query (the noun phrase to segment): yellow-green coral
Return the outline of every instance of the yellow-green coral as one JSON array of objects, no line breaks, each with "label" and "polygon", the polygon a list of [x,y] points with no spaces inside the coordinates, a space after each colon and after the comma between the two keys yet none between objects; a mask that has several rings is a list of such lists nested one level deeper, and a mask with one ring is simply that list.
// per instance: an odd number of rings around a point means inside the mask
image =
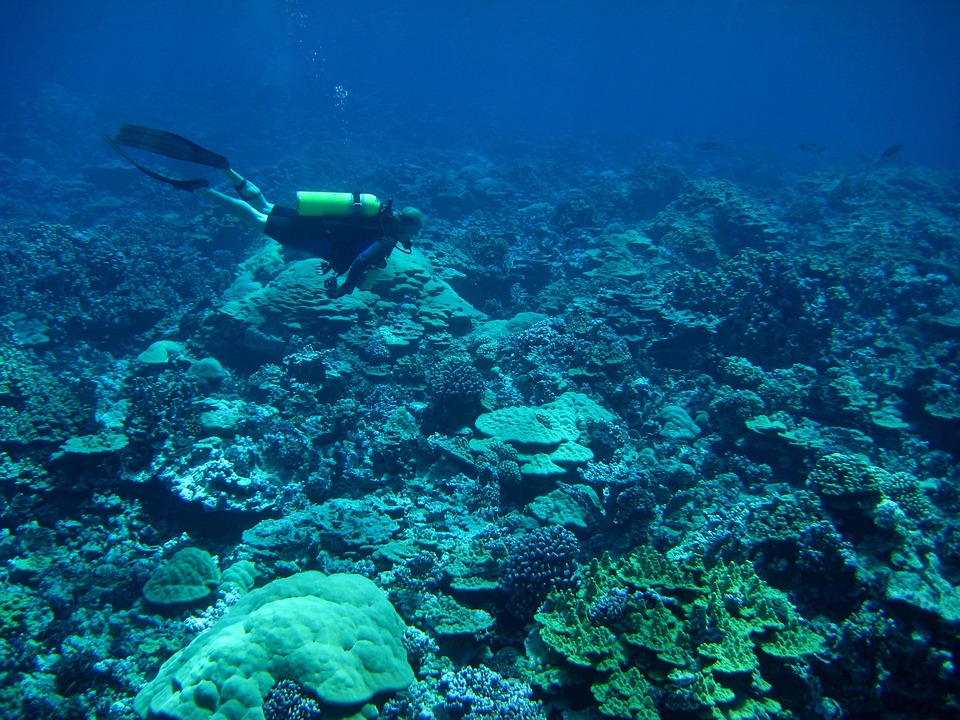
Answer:
[{"label": "yellow-green coral", "polygon": [[568,662],[585,667],[590,667],[603,664],[608,660],[613,659],[619,663],[624,654],[618,644],[616,635],[607,628],[593,624],[587,616],[588,608],[573,590],[552,593],[542,610],[534,616],[538,623],[539,636],[546,645],[562,655]]},{"label": "yellow-green coral", "polygon": [[[774,686],[763,678],[764,663],[791,661],[822,650],[823,639],[805,624],[783,593],[767,585],[748,563],[720,563],[708,569],[699,561],[680,566],[647,547],[619,560],[606,555],[585,567],[577,588],[552,593],[537,616],[536,637],[548,650],[540,654],[541,667],[534,679],[546,692],[557,692],[556,683],[589,684],[603,714],[625,720],[656,719],[660,710],[687,711],[715,718],[741,718],[753,708],[769,709],[771,718],[782,714]],[[578,667],[589,672],[550,672]]]},{"label": "yellow-green coral", "polygon": [[661,554],[649,548],[643,547],[618,563],[614,563],[609,556],[604,556],[603,563],[607,565],[614,564],[610,569],[620,581],[628,585],[644,588],[658,586],[670,590],[684,590],[697,591],[697,586],[690,578],[688,573],[682,572],[680,568],[668,560]]},{"label": "yellow-green coral", "polygon": [[680,624],[676,616],[660,602],[649,608],[639,608],[632,613],[629,620],[632,627],[631,631],[624,634],[625,641],[636,647],[644,647],[654,651],[660,656],[675,657],[673,651],[677,646],[680,634]]},{"label": "yellow-green coral", "polygon": [[719,642],[710,642],[701,644],[697,649],[699,655],[705,662],[706,669],[712,672],[720,672],[729,674],[744,673],[750,673],[759,667],[759,662],[754,650],[754,644],[750,637],[751,628],[749,622],[731,617],[726,619],[721,629],[722,633]]},{"label": "yellow-green coral", "polygon": [[630,667],[624,672],[614,672],[606,682],[595,684],[592,688],[593,695],[599,704],[599,711],[606,716],[618,718],[630,718],[636,720],[659,720],[659,714],[650,693],[653,688],[637,667]]},{"label": "yellow-green coral", "polygon": [[823,648],[823,638],[815,633],[801,627],[789,627],[778,632],[772,640],[761,644],[761,647],[767,654],[785,659],[794,660],[803,656],[820,652]]}]

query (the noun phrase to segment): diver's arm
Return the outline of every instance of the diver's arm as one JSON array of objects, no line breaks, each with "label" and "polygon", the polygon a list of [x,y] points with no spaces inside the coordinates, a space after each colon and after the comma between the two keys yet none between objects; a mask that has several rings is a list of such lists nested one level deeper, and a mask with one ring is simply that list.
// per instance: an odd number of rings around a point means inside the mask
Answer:
[{"label": "diver's arm", "polygon": [[347,272],[343,284],[337,287],[337,277],[331,277],[326,281],[325,286],[328,297],[338,298],[350,293],[360,284],[368,271],[386,258],[390,254],[396,242],[387,238],[381,238],[370,245],[354,259]]}]

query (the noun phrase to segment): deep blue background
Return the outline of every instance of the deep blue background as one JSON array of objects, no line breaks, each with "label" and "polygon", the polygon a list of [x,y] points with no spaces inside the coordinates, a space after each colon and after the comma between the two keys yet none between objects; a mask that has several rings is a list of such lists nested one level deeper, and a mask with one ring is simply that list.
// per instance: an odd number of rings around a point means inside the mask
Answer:
[{"label": "deep blue background", "polygon": [[[643,141],[681,143],[715,140],[741,152],[767,153],[788,163],[801,141],[823,144],[831,156],[872,158],[894,142],[906,145],[902,161],[939,166],[960,166],[960,3],[950,0],[719,0],[479,2],[300,2],[273,0],[168,0],[164,2],[79,2],[3,3],[0,19],[4,117],[0,149],[14,160],[43,152],[20,134],[62,127],[61,143],[81,143],[126,121],[163,126],[213,144],[228,155],[288,152],[313,133],[339,128],[355,140],[415,146],[429,142],[481,143],[506,132],[520,138],[591,133],[629,134]],[[338,84],[349,93],[345,100],[334,92]]]}]

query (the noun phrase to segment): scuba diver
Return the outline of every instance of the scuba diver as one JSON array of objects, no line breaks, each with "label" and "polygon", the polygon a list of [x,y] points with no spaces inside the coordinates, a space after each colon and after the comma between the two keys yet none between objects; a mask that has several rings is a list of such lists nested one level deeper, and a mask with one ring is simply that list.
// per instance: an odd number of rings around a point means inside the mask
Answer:
[{"label": "scuba diver", "polygon": [[[345,192],[298,192],[297,208],[286,207],[268,202],[259,188],[232,169],[226,158],[173,133],[135,125],[123,125],[116,137],[102,136],[130,164],[153,179],[208,198],[234,216],[286,247],[296,248],[326,261],[335,274],[325,280],[324,287],[328,297],[339,298],[354,291],[372,269],[385,267],[387,258],[398,243],[409,253],[414,238],[422,229],[423,217],[418,209],[409,206],[395,212],[389,199],[385,204],[372,194]],[[210,187],[207,179],[181,179],[165,176],[140,164],[128,155],[120,146],[143,150],[166,157],[209,166],[218,170],[230,181],[239,198],[235,198]],[[346,276],[342,284],[337,281],[345,272]]]}]

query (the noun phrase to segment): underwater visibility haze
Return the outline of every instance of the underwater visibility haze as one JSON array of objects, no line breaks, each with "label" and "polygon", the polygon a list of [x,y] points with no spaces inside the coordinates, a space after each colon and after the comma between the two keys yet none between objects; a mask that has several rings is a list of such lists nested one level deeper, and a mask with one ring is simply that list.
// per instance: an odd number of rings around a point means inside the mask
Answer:
[{"label": "underwater visibility haze", "polygon": [[65,3],[61,0],[0,7],[0,218],[0,717],[69,720],[348,720],[936,720],[960,717],[960,13],[949,1],[380,2],[359,4],[274,0]]}]

